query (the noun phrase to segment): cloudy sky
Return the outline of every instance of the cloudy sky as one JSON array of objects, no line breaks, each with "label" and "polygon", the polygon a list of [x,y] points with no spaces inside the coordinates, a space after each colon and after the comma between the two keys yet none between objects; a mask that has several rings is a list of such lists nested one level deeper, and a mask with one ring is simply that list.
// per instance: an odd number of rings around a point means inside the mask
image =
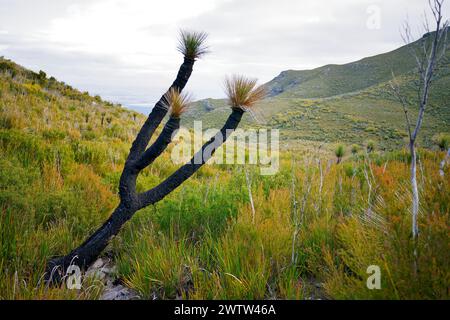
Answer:
[{"label": "cloudy sky", "polygon": [[[399,32],[402,23],[407,16],[419,35],[420,22],[427,4],[425,0],[190,0],[0,0],[0,54],[26,67],[37,71],[41,69],[60,80],[93,94],[100,94],[103,98],[126,105],[152,105],[173,80],[182,58],[176,49],[179,28],[208,31],[211,53],[197,63],[188,88],[193,93],[195,98],[222,97],[222,82],[225,75],[238,73],[259,78],[261,83],[268,81],[285,69],[308,69],[331,63],[341,64],[394,49],[403,44]],[[445,9],[448,17],[449,7],[448,2]]]}]

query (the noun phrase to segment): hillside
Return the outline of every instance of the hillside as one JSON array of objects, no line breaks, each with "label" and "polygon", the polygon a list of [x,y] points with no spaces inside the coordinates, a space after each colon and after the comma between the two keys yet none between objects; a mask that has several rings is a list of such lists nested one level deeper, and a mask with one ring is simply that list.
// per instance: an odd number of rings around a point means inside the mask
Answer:
[{"label": "hillside", "polygon": [[[415,66],[414,58],[410,55],[410,48],[419,46],[422,41],[427,41],[427,35],[414,43],[390,52],[343,65],[328,65],[316,69],[300,71],[290,70],[281,72],[278,76],[266,84],[270,96],[261,105],[256,115],[257,121],[247,118],[246,125],[281,129],[281,135],[284,139],[284,147],[300,146],[304,141],[329,142],[333,144],[338,142],[363,144],[368,140],[376,140],[382,149],[390,150],[404,146],[403,139],[406,135],[404,117],[400,104],[389,93],[388,83],[392,78],[393,71],[410,97],[414,97],[412,76]],[[450,132],[450,126],[450,54],[447,50],[447,61],[435,80],[431,95],[431,105],[424,123],[421,144],[430,147],[432,137],[440,132]],[[196,103],[188,114],[185,125],[191,126],[193,120],[204,120],[204,127],[219,127],[225,117],[226,103],[222,100],[207,99]],[[413,105],[409,109],[412,115],[416,114],[417,106]]]},{"label": "hillside", "polygon": [[79,138],[86,141],[99,140],[106,142],[113,139],[127,141],[134,136],[136,123],[145,117],[139,114],[102,100],[99,96],[91,97],[88,92],[81,92],[62,82],[57,81],[54,77],[49,77],[42,71],[36,73],[20,66],[9,60],[0,57],[0,96],[2,104],[0,106],[0,128],[15,131],[26,131],[38,137],[56,140]]},{"label": "hillside", "polygon": [[[362,59],[358,61],[342,65],[328,65],[311,70],[291,70],[280,72],[282,73],[266,84],[268,91],[270,97],[277,96],[308,99],[309,98],[322,98],[335,96],[362,90],[378,84],[386,82],[392,79],[392,72],[398,76],[406,75],[412,71],[415,67],[415,59],[410,53],[410,46],[404,46],[391,52],[386,53]],[[415,47],[418,43],[411,45]],[[422,38],[419,42],[426,39]]]}]

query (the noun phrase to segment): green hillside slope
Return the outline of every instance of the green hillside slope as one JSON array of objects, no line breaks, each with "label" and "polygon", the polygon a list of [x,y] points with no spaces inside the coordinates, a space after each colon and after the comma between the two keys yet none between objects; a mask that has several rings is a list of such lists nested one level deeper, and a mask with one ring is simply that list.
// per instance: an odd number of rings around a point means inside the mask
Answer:
[{"label": "green hillside slope", "polygon": [[[402,84],[404,91],[413,99],[415,94],[412,90],[415,64],[409,48],[420,45],[421,41],[426,41],[427,36],[414,43],[391,52],[363,59],[359,61],[343,65],[329,65],[312,70],[300,71],[289,70],[284,72],[266,84],[269,96],[260,106],[255,116],[257,121],[248,117],[243,125],[280,129],[285,142],[284,147],[302,144],[305,140],[334,143],[341,142],[362,144],[369,139],[376,140],[382,149],[394,149],[404,145],[403,139],[406,135],[404,116],[400,105],[395,98],[390,95],[388,83],[392,78],[393,71]],[[441,132],[450,132],[450,66],[448,62],[441,69],[432,89],[430,105],[424,125],[421,144],[430,147],[433,136]],[[208,99],[196,103],[188,113],[184,125],[192,127],[192,121],[202,119],[204,127],[219,127],[225,118],[227,105],[223,100]],[[415,105],[411,105],[410,111],[413,116],[417,114]],[[449,50],[446,58],[450,58]]]},{"label": "green hillside slope", "polygon": [[320,98],[338,95],[364,89],[376,84],[390,80],[392,76],[391,70],[397,75],[402,75],[408,73],[415,65],[414,58],[408,54],[408,50],[405,46],[392,52],[368,58],[363,59],[359,61],[343,65],[328,65],[312,70],[297,71],[293,70],[284,71],[278,76],[266,84],[270,96],[282,95],[284,97],[307,98]]}]

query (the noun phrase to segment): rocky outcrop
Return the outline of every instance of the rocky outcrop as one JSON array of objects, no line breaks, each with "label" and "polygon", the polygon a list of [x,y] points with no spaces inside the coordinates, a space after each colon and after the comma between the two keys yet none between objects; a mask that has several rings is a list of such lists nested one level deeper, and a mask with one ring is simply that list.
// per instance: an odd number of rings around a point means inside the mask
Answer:
[{"label": "rocky outcrop", "polygon": [[126,287],[117,279],[116,274],[116,268],[113,264],[111,259],[106,257],[102,257],[104,258],[99,258],[90,266],[86,272],[85,277],[92,277],[102,282],[105,287],[100,300],[136,300],[141,298],[138,293],[131,289]]}]

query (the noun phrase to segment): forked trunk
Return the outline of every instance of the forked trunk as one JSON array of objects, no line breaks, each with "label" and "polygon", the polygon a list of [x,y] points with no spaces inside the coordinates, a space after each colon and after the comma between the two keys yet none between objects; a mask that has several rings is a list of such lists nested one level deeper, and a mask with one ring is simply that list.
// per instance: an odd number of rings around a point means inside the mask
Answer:
[{"label": "forked trunk", "polygon": [[[130,149],[120,180],[119,186],[120,204],[114,211],[106,222],[85,241],[78,247],[65,256],[52,259],[47,263],[45,277],[52,282],[60,282],[66,271],[69,265],[77,265],[80,269],[84,269],[92,263],[100,254],[105,249],[112,237],[117,235],[124,223],[130,219],[136,211],[141,208],[136,191],[136,180],[140,171],[148,165],[158,156],[163,152],[171,140],[172,133],[179,128],[179,119],[171,117],[164,128],[162,133],[151,147],[146,150],[148,144],[156,129],[167,114],[167,104],[166,97],[164,94],[152,110],[139,132]],[[187,83],[193,70],[194,60],[185,57],[184,61],[180,67],[176,78],[169,89],[174,88],[181,92]]]},{"label": "forked trunk", "polygon": [[[164,181],[154,188],[146,192],[136,195],[128,186],[134,186],[138,172],[143,165],[141,161],[137,161],[131,162],[130,167],[125,167],[121,180],[121,190],[120,192],[122,201],[107,221],[93,234],[77,248],[65,256],[53,259],[48,263],[46,276],[49,281],[59,283],[70,265],[76,265],[81,269],[85,269],[92,264],[105,248],[113,237],[118,234],[124,224],[140,209],[156,203],[173,191],[203,166],[214,154],[217,149],[224,143],[241,121],[242,116],[244,112],[240,109],[234,109],[222,129],[212,138],[206,143],[202,147],[191,160],[180,168]],[[170,131],[165,129],[167,128],[177,128],[178,126],[173,127],[173,120],[169,120],[162,134],[148,150],[154,150],[151,156],[159,155],[164,148],[158,147],[159,143],[167,145],[171,140],[166,138],[171,136]],[[147,165],[151,158],[149,154],[149,157],[145,157]]]},{"label": "forked trunk", "polygon": [[[240,106],[247,106],[253,104],[263,96],[263,91],[256,89],[250,93],[256,82],[248,81],[243,83],[249,85],[249,96],[242,104],[232,107],[232,111],[221,130],[206,143],[202,147],[189,162],[182,166],[165,180],[150,190],[140,193],[136,192],[136,181],[140,172],[151,164],[155,159],[161,155],[170,143],[174,134],[180,125],[179,113],[176,109],[172,94],[180,94],[189,79],[192,72],[195,59],[190,55],[185,54],[185,58],[173,83],[166,94],[158,101],[143,125],[132,144],[129,154],[126,160],[119,184],[120,203],[106,222],[85,241],[78,247],[65,256],[52,259],[48,262],[46,270],[46,280],[51,283],[61,283],[63,278],[71,265],[77,266],[81,269],[85,269],[92,264],[105,248],[113,237],[117,235],[125,223],[139,210],[147,206],[155,204],[173,191],[202,167],[213,155],[218,148],[222,145],[238,126],[242,118],[245,109]],[[171,107],[171,115],[157,139],[147,148],[152,136]],[[195,34],[190,36],[196,40],[198,52],[203,38]],[[187,47],[183,47],[183,53]]]}]

